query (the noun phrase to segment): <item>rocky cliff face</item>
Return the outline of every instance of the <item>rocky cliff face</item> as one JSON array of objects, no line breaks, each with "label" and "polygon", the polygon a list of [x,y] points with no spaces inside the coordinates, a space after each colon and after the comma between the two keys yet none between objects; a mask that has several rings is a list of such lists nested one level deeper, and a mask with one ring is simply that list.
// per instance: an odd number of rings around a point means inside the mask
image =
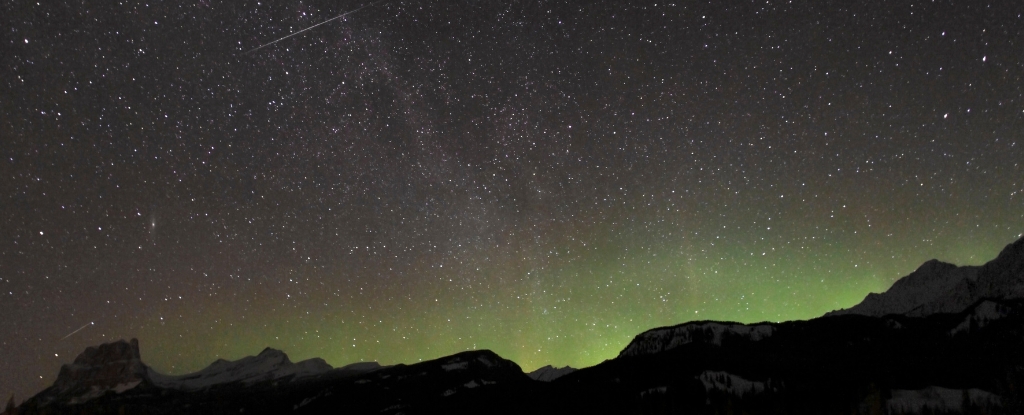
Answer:
[{"label": "rocky cliff face", "polygon": [[63,365],[53,386],[37,396],[42,403],[57,401],[75,403],[85,402],[103,395],[109,392],[120,393],[136,387],[148,379],[147,373],[149,369],[141,360],[138,341],[134,338],[130,341],[121,340],[96,347],[89,347],[76,358],[73,363]]},{"label": "rocky cliff face", "polygon": [[72,364],[63,365],[54,386],[57,393],[62,394],[72,394],[98,390],[122,389],[136,385],[146,378],[147,368],[141,360],[137,338],[130,341],[121,340],[116,342],[103,344],[97,347],[89,347],[76,358]]}]

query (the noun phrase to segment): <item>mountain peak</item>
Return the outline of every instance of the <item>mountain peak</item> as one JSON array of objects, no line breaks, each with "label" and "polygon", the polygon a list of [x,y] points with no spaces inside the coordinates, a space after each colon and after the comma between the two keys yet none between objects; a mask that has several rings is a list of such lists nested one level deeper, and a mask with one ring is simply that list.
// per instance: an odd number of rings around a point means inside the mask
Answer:
[{"label": "mountain peak", "polygon": [[945,262],[933,258],[923,263],[915,271],[915,273],[921,272],[922,273],[929,273],[940,272],[958,267],[954,264]]},{"label": "mountain peak", "polygon": [[150,377],[154,384],[163,387],[184,390],[193,390],[204,389],[212,386],[233,383],[251,384],[260,382],[276,380],[289,377],[296,379],[321,374],[333,368],[322,359],[315,358],[293,363],[283,351],[267,347],[255,356],[249,356],[233,361],[218,359],[209,366],[197,372],[179,376],[169,376],[150,371]]},{"label": "mountain peak", "polygon": [[879,317],[889,314],[899,314],[911,316],[922,316],[938,313],[952,313],[959,312],[985,298],[1005,299],[1024,298],[1024,237],[1005,247],[996,258],[982,266],[958,266],[933,259],[922,264],[912,273],[898,280],[884,293],[867,295],[862,302],[850,308],[828,312],[825,316],[855,314]]},{"label": "mountain peak", "polygon": [[288,358],[287,354],[280,350],[269,347],[265,347],[256,357],[262,359],[278,359],[290,362]]},{"label": "mountain peak", "polygon": [[74,361],[74,364],[84,364],[89,365],[126,360],[140,360],[139,344],[137,339],[133,338],[129,341],[121,340],[109,343],[105,343],[95,347],[87,347],[86,350],[79,354]]},{"label": "mountain peak", "polygon": [[63,365],[54,384],[55,393],[74,396],[87,394],[91,397],[108,390],[115,390],[120,391],[132,388],[142,382],[146,377],[148,369],[141,361],[138,340],[133,338],[129,341],[121,340],[115,342],[103,344],[97,347],[89,347],[75,358],[74,363]]},{"label": "mountain peak", "polygon": [[522,373],[521,369],[515,362],[506,359],[488,349],[478,349],[457,353],[438,360],[430,362],[430,366],[439,363],[441,368],[446,372],[482,371],[486,372],[497,371],[495,372],[509,371]]},{"label": "mountain peak", "polygon": [[1021,284],[1021,279],[1024,278],[1024,237],[1021,238],[1005,247],[996,258],[983,266],[987,273],[999,274],[1001,278],[1009,280],[1005,282]]},{"label": "mountain peak", "polygon": [[1008,260],[1015,259],[1020,260],[1024,260],[1024,235],[1021,235],[1018,240],[1012,243],[1007,245],[1000,253],[997,257],[997,260],[1001,259]]},{"label": "mountain peak", "polygon": [[690,343],[700,343],[721,346],[723,341],[739,340],[744,341],[758,341],[771,337],[775,330],[774,326],[768,323],[748,324],[729,322],[705,321],[696,321],[673,326],[651,329],[636,336],[625,349],[620,352],[619,357],[623,357],[654,354],[673,349]]}]

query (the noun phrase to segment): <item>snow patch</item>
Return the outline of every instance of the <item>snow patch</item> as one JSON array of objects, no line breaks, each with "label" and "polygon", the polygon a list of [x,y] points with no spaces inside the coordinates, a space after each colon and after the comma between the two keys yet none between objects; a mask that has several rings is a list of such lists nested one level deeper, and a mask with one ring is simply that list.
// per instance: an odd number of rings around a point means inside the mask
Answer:
[{"label": "snow patch", "polygon": [[102,389],[93,385],[90,390],[81,395],[74,397],[69,400],[69,403],[73,405],[82,403],[100,397],[110,389]]},{"label": "snow patch", "polygon": [[752,393],[760,393],[765,391],[766,387],[765,382],[760,382],[748,380],[736,375],[720,371],[705,371],[699,375],[698,379],[703,383],[706,391],[717,390],[722,391],[737,396],[741,396]]},{"label": "snow patch", "polygon": [[476,359],[480,362],[487,368],[491,368],[497,365],[495,364],[497,363],[482,355]]},{"label": "snow patch", "polygon": [[665,394],[667,391],[668,387],[666,386],[659,386],[661,387],[656,387],[643,391],[641,391],[640,396],[643,397],[648,395],[659,394]]},{"label": "snow patch", "polygon": [[406,407],[407,405],[400,404],[396,404],[385,408],[379,412],[383,413],[394,410],[399,410]]},{"label": "snow patch", "polygon": [[112,388],[114,392],[119,394],[134,388],[140,384],[141,380],[119,384]]},{"label": "snow patch", "polygon": [[457,362],[444,364],[443,363],[441,367],[446,371],[460,370],[464,370],[468,369],[468,362],[462,361],[461,362]]},{"label": "snow patch", "polygon": [[471,381],[463,385],[464,387],[468,389],[475,388],[481,385],[479,385],[476,381],[472,380]]},{"label": "snow patch", "polygon": [[932,411],[961,411],[966,397],[972,404],[979,405],[999,404],[999,396],[979,389],[952,389],[933,386],[927,388],[914,390],[893,390],[891,399],[887,401],[888,412],[917,413],[923,412],[927,408]]},{"label": "snow patch", "polygon": [[69,404],[79,404],[102,396],[110,391],[120,394],[124,392],[132,389],[141,384],[141,380],[118,384],[110,388],[102,388],[97,386],[93,386],[85,393],[69,400]]},{"label": "snow patch", "polygon": [[991,301],[984,301],[975,307],[972,313],[966,316],[962,322],[950,331],[950,336],[965,332],[969,332],[983,327],[996,320],[1000,319],[1009,315],[1010,309],[998,303]]}]

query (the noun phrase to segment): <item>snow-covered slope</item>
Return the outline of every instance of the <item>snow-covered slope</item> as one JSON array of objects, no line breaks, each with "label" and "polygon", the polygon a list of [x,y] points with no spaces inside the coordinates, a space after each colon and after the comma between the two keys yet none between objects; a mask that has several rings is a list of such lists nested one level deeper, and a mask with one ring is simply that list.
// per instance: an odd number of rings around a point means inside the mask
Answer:
[{"label": "snow-covered slope", "polygon": [[707,391],[716,390],[722,391],[737,396],[741,396],[748,394],[762,393],[766,390],[766,386],[764,382],[752,381],[726,372],[718,371],[704,371],[698,377]]},{"label": "snow-covered slope", "polygon": [[1000,402],[999,397],[989,392],[978,389],[951,389],[932,386],[926,388],[914,390],[893,390],[891,398],[885,403],[890,413],[923,413],[946,412],[959,413],[966,410],[963,404],[968,403],[975,405],[987,405]]},{"label": "snow-covered slope", "polygon": [[446,358],[441,364],[441,368],[447,372],[469,370],[471,366],[479,365],[485,368],[491,368],[507,364],[508,362],[494,354],[472,353],[463,352]]},{"label": "snow-covered slope", "polygon": [[653,329],[636,336],[632,342],[620,353],[619,357],[658,353],[691,343],[704,343],[718,345],[729,339],[738,339],[752,341],[758,341],[770,337],[774,331],[774,327],[769,324],[746,325],[738,323],[708,322],[694,322],[671,327]]},{"label": "snow-covered slope", "polygon": [[975,306],[973,310],[965,316],[962,322],[950,331],[949,335],[956,335],[960,333],[970,332],[977,330],[986,326],[992,322],[1003,318],[1011,314],[1011,308],[991,300],[985,300]]},{"label": "snow-covered slope", "polygon": [[319,375],[333,369],[330,365],[321,359],[317,358],[305,360],[297,363],[291,363],[286,354],[278,350],[266,348],[258,356],[250,356],[234,361],[218,360],[203,370],[189,374],[178,376],[164,375],[149,369],[149,377],[156,386],[184,390],[197,390],[220,384],[239,382],[247,384],[290,377],[297,378]]},{"label": "snow-covered slope", "polygon": [[871,293],[860,303],[850,308],[831,312],[827,316],[854,314],[879,317],[890,314],[899,314],[918,317],[939,313],[957,313],[986,298],[997,299],[1024,298],[1024,237],[1005,247],[998,257],[982,266],[957,266],[935,260],[928,261],[911,274],[896,281],[890,289],[881,294]]},{"label": "snow-covered slope", "polygon": [[578,370],[568,366],[560,368],[556,368],[550,365],[547,365],[527,374],[532,379],[539,381],[548,382]]}]

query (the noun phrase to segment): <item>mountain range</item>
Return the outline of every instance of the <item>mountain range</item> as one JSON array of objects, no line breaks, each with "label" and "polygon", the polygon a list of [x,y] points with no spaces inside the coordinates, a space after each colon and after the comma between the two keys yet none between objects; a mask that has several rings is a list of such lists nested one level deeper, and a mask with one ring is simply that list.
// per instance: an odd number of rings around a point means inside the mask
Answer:
[{"label": "mountain range", "polygon": [[785,414],[1024,413],[1024,241],[1024,237],[1004,248],[995,259],[982,266],[957,266],[932,259],[881,294],[869,294],[860,304],[806,321],[747,324],[700,320],[641,332],[614,358],[583,369],[545,367],[527,374],[515,363],[487,350],[465,352],[417,364],[388,366],[366,361],[335,369],[319,358],[292,363],[284,352],[271,349],[234,361],[219,360],[199,372],[180,376],[161,375],[142,362],[138,340],[119,341],[85,349],[72,363],[63,366],[54,385],[14,407],[12,398],[4,414],[200,414],[341,413],[366,414],[487,413],[606,413]]}]

